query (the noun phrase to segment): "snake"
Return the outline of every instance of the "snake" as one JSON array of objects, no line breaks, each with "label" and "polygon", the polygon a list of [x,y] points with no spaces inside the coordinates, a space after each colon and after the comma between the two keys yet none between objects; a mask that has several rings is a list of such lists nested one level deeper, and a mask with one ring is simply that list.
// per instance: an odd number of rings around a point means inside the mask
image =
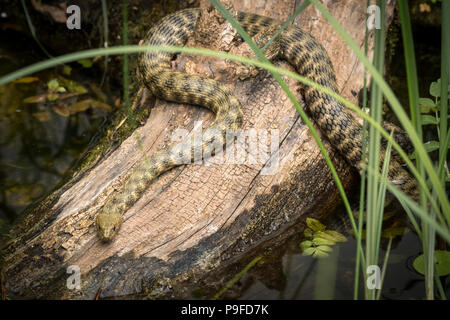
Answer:
[{"label": "snake", "polygon": [[[242,126],[243,118],[241,104],[233,92],[223,84],[211,79],[172,70],[171,61],[175,54],[159,51],[141,53],[138,58],[138,79],[154,96],[168,101],[198,105],[210,110],[216,115],[208,129],[214,129],[215,134],[203,139],[201,146],[186,145],[184,149],[170,145],[153,154],[134,167],[120,190],[114,191],[108,198],[95,219],[99,238],[105,242],[111,241],[121,226],[124,213],[138,200],[156,177],[180,164],[178,160],[182,153],[193,160],[195,152],[203,151],[203,154],[214,155],[217,145],[225,145],[226,130],[236,130]],[[304,90],[305,109],[320,130],[350,165],[359,170],[362,168],[363,127],[341,103],[331,96],[308,85]],[[310,33],[291,25],[284,29],[270,46],[276,50],[271,59],[276,57],[288,61],[299,74],[338,93],[336,77],[331,61],[325,49]],[[143,41],[143,45],[156,46],[184,46],[191,35],[195,32],[198,21],[203,9],[197,8],[190,8],[175,12],[163,18],[150,29]],[[248,34],[254,38],[267,30],[277,30],[283,25],[280,21],[255,14],[237,11],[234,16]],[[399,186],[405,193],[414,195],[417,189],[416,182],[397,160],[391,159],[389,164],[388,179]],[[380,152],[381,161],[384,153]]]}]

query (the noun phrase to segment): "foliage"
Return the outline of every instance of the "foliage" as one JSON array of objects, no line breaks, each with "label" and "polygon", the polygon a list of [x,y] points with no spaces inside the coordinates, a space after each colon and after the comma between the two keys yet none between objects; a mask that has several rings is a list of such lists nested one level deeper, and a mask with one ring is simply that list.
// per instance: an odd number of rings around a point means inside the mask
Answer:
[{"label": "foliage", "polygon": [[[434,264],[436,268],[436,272],[438,276],[445,276],[450,274],[450,251],[436,250],[434,254]],[[423,275],[425,274],[425,267],[424,256],[423,254],[414,259],[413,265],[416,271]]]},{"label": "foliage", "polygon": [[347,241],[346,237],[340,233],[336,231],[330,230],[326,230],[326,227],[319,221],[315,219],[311,218],[307,218],[306,221],[307,227],[304,232],[305,237],[309,239],[302,242],[299,245],[302,250],[304,255],[311,255],[316,258],[327,257],[332,250],[332,246],[339,242],[343,242]]}]

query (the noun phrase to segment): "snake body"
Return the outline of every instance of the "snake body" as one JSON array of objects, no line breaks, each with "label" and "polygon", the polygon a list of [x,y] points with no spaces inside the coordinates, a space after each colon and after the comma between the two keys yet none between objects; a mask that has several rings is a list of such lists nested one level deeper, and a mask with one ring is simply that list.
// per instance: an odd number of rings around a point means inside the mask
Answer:
[{"label": "snake body", "polygon": [[[241,126],[243,117],[240,103],[232,91],[216,81],[198,76],[172,71],[171,62],[174,54],[162,52],[148,52],[140,55],[138,64],[140,80],[154,95],[165,100],[198,105],[208,108],[216,114],[210,128],[216,129],[216,134],[203,141],[202,150],[203,154],[214,154],[214,146],[218,144],[224,146],[227,129],[236,130]],[[139,198],[155,178],[179,164],[176,160],[180,150],[176,150],[172,145],[151,156],[146,160],[136,166],[124,184],[122,189],[113,193],[97,216],[96,221],[99,237],[104,241],[111,241],[121,225],[123,215]],[[307,87],[304,94],[308,113],[331,143],[345,158],[349,164],[361,170],[362,140],[362,126],[345,110],[343,105],[333,98],[311,87]],[[285,29],[272,46],[278,46],[278,56],[292,64],[300,74],[336,92],[338,91],[335,74],[330,60],[324,48],[309,33],[292,26]],[[166,16],[150,30],[144,40],[144,45],[162,45],[183,46],[195,30],[202,9],[185,9]],[[270,28],[276,30],[282,25],[279,21],[254,14],[239,12],[235,15],[237,20],[252,37]],[[391,159],[388,178],[397,182],[402,190],[409,194],[415,193],[416,183],[397,161]],[[190,146],[181,151],[189,154],[192,160],[196,151]]]}]

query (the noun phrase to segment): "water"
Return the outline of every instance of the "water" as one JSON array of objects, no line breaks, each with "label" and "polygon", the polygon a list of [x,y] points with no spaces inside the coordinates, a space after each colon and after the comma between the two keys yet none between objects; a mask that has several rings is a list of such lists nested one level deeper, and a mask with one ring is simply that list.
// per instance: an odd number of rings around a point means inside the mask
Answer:
[{"label": "water", "polygon": [[[281,289],[270,288],[264,283],[264,279],[259,279],[250,272],[241,280],[241,284],[245,289],[239,299],[353,299],[354,293],[354,283],[356,248],[356,240],[352,237],[347,235],[348,241],[334,246],[333,252],[329,257],[321,259],[315,259],[310,256],[304,256],[299,252],[287,252],[282,256],[280,268],[282,272],[278,277],[278,282],[284,284]],[[424,282],[424,277],[416,272],[412,267],[412,262],[421,252],[421,245],[416,234],[406,228],[404,235],[396,238],[390,252],[385,280],[383,285],[381,299],[425,299]],[[359,300],[364,297],[364,288],[360,279],[359,292]],[[384,258],[386,251],[386,239],[383,239],[384,245],[380,251],[380,256]],[[259,270],[258,274],[274,272],[270,270]],[[298,245],[298,240],[289,246]],[[450,288],[447,288],[447,295],[450,294]]]},{"label": "water", "polygon": [[[114,108],[114,100],[120,96],[120,90],[108,92],[112,88],[108,84],[100,88],[99,71],[94,68],[83,68],[78,62],[73,64],[45,70],[22,79],[18,82],[0,86],[0,183],[1,187],[0,200],[0,226],[4,230],[17,219],[28,205],[42,198],[57,186],[69,173],[93,139],[101,134],[100,128],[105,124]],[[29,38],[12,31],[2,31],[0,38],[0,76],[19,68],[46,58]]]}]

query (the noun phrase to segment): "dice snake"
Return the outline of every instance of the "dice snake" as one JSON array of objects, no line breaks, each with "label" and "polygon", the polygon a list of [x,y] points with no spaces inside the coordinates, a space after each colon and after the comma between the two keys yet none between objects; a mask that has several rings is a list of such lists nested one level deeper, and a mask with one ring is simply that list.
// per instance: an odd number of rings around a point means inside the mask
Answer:
[{"label": "dice snake", "polygon": [[[215,129],[216,134],[204,139],[199,150],[189,144],[184,150],[176,149],[173,144],[150,156],[134,168],[121,189],[113,192],[95,219],[100,239],[106,242],[113,239],[122,222],[122,216],[139,198],[156,177],[178,165],[180,153],[187,154],[193,161],[195,152],[214,155],[215,146],[225,144],[226,130],[237,130],[242,125],[243,115],[240,102],[231,90],[219,82],[199,76],[173,71],[170,64],[174,54],[165,52],[147,52],[139,55],[138,66],[140,82],[157,97],[169,101],[198,105],[210,109],[216,116],[209,129]],[[312,87],[306,87],[304,91],[307,112],[322,132],[350,165],[359,170],[362,168],[362,125],[347,111],[343,105],[332,97]],[[288,26],[271,45],[272,50],[276,46],[276,56],[286,60],[295,67],[298,73],[323,86],[338,92],[335,73],[328,54],[321,44],[310,34],[294,26]],[[178,11],[163,18],[149,31],[144,39],[143,45],[160,45],[183,46],[194,32],[202,10],[197,8]],[[239,12],[234,16],[251,37],[269,29],[277,30],[281,25],[280,21],[250,13]],[[417,191],[416,182],[397,160],[391,158],[388,176],[389,180],[395,181],[404,192],[414,195]]]}]

